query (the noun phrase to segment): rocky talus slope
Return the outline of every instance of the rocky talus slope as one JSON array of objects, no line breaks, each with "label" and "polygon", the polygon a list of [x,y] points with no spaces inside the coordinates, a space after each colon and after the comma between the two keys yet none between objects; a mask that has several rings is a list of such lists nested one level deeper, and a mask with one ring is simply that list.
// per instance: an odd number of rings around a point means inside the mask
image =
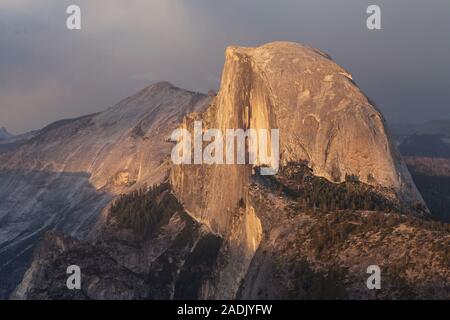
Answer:
[{"label": "rocky talus slope", "polygon": [[[276,176],[266,177],[259,175],[261,167],[272,163],[259,163],[255,165],[171,165],[168,179],[150,179],[151,175],[138,175],[137,182],[125,189],[108,188],[127,194],[115,199],[103,212],[102,218],[87,240],[78,240],[59,233],[47,233],[35,251],[34,257],[22,281],[11,297],[18,299],[100,299],[104,298],[133,299],[193,298],[200,299],[267,298],[284,299],[333,298],[450,298],[449,254],[450,236],[448,225],[430,221],[424,203],[388,134],[382,116],[355,84],[350,75],[322,52],[299,44],[276,42],[257,48],[228,47],[220,92],[206,107],[183,118],[180,112],[176,117],[181,127],[191,130],[195,120],[202,120],[205,129],[280,129],[281,168]],[[71,264],[79,264],[83,274],[82,291],[72,291],[65,287],[65,268]],[[374,263],[382,269],[383,290],[371,291],[366,288],[366,268]],[[149,156],[158,151],[163,159],[170,154],[170,148],[161,149],[158,144],[165,142],[167,135],[146,135],[150,144],[142,147]],[[151,172],[155,162],[136,162],[135,150],[128,150],[128,166]],[[92,179],[95,191],[104,185],[105,177],[101,172]],[[114,165],[103,160],[97,164],[105,170]],[[110,154],[112,161],[126,155],[122,154]],[[146,150],[151,144],[159,148]]]}]

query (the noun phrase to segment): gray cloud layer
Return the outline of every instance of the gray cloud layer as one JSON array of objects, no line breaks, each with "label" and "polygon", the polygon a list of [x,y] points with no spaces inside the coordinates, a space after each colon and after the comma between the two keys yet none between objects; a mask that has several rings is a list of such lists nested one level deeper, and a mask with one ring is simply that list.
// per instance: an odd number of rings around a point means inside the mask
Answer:
[{"label": "gray cloud layer", "polygon": [[[430,119],[450,118],[450,42],[448,36],[450,29],[450,2],[446,0],[398,0],[394,1],[336,0],[124,0],[1,0],[0,5],[0,124],[17,133],[40,127],[54,120],[100,111],[155,81],[166,80],[186,89],[205,91],[218,88],[225,47],[232,44],[253,46],[276,40],[286,40],[306,43],[324,50],[353,74],[356,81],[377,104],[389,120],[399,122],[412,122]],[[66,9],[69,4],[79,4],[82,9],[83,30],[69,32],[65,27]],[[369,4],[379,4],[382,8],[382,31],[368,31],[365,27],[365,10]]]}]

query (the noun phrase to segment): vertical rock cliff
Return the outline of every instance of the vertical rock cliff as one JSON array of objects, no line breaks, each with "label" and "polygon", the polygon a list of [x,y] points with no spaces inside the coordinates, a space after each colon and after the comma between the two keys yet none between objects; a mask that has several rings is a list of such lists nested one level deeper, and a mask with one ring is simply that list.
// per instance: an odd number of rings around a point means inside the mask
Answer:
[{"label": "vertical rock cliff", "polygon": [[[425,205],[404,163],[390,140],[382,116],[355,84],[350,74],[331,60],[329,56],[319,51],[300,44],[284,42],[275,42],[256,48],[229,47],[226,52],[220,91],[205,113],[191,115],[184,120],[183,127],[193,131],[193,121],[202,121],[204,129],[220,129],[223,133],[227,129],[279,129],[280,139],[281,165],[285,166],[292,162],[306,162],[316,176],[321,176],[335,183],[341,183],[350,177],[379,189],[386,196],[412,207],[418,204]],[[228,288],[232,287],[231,283],[239,282],[239,274],[245,271],[259,244],[262,234],[261,223],[249,199],[248,190],[252,173],[251,165],[181,165],[172,167],[171,182],[176,194],[191,214],[228,239],[228,266],[222,270],[220,283],[225,283]],[[229,298],[234,293],[225,290],[219,290],[219,298]],[[238,220],[240,228],[232,228]]]},{"label": "vertical rock cliff", "polygon": [[[257,48],[229,47],[227,51],[220,92],[210,108],[202,117],[207,126],[224,130],[229,128],[280,129],[281,165],[306,160],[316,175],[324,177],[333,182],[342,182],[350,176],[370,185],[383,188],[390,195],[410,204],[423,203],[421,196],[417,190],[403,161],[392,144],[381,114],[371,102],[354,83],[351,75],[322,52],[296,43],[276,42]],[[236,181],[224,182],[222,178],[218,178],[215,191],[208,187],[211,194],[220,194],[219,190],[229,182],[234,186],[243,184]],[[178,186],[181,180],[185,186],[195,184],[187,181],[182,172],[179,179],[174,177],[174,185]],[[242,197],[242,192],[231,193],[233,205]],[[207,211],[213,216],[212,220],[218,219],[216,210],[208,207]],[[189,195],[183,196],[185,188],[177,187],[182,197],[188,201]],[[210,201],[217,204],[216,198]],[[243,179],[241,171],[238,178]],[[235,177],[235,173],[228,176]]]}]

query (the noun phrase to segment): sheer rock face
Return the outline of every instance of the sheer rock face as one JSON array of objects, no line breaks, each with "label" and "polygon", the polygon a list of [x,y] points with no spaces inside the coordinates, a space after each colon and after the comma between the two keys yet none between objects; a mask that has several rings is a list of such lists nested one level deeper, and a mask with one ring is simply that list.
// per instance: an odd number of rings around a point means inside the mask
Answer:
[{"label": "sheer rock face", "polygon": [[144,184],[151,185],[161,182],[168,175],[170,151],[173,145],[166,139],[187,113],[204,110],[211,98],[206,95],[191,92],[177,88],[166,82],[161,82],[148,87],[101,113],[70,120],[63,120],[52,124],[41,130],[6,140],[0,147],[0,298],[5,296],[16,284],[24,271],[36,240],[46,231],[55,229],[83,239],[91,230],[103,210],[115,195],[128,192]]},{"label": "sheer rock face", "polygon": [[398,153],[392,145],[382,116],[355,84],[350,74],[331,60],[327,55],[315,49],[292,43],[272,43],[256,49],[229,48],[227,52],[227,60],[233,60],[231,68],[245,65],[252,73],[249,104],[251,112],[250,126],[260,128],[276,127],[280,129],[282,158],[284,164],[290,161],[307,160],[313,169],[315,174],[336,182],[343,182],[347,174],[357,176],[361,182],[392,189],[401,200],[411,202],[423,202],[414,185],[407,170]]},{"label": "sheer rock face", "polygon": [[[192,133],[194,121],[202,120],[204,130],[210,128],[223,130],[232,129],[280,129],[281,166],[292,162],[307,161],[315,175],[324,177],[335,182],[344,182],[347,176],[357,177],[360,181],[381,189],[387,196],[395,198],[408,205],[423,204],[421,196],[417,191],[409,173],[388,136],[382,116],[353,82],[350,74],[331,60],[327,55],[317,50],[296,43],[278,42],[254,48],[228,47],[220,91],[206,112],[192,114],[185,118],[182,126]],[[171,183],[177,195],[191,215],[208,225],[225,238],[226,264],[218,273],[217,292],[211,294],[215,298],[232,298],[262,239],[261,221],[252,206],[248,191],[252,169],[250,165],[182,165],[173,167],[171,174]]]},{"label": "sheer rock face", "polygon": [[[245,128],[264,129],[280,129],[280,139],[281,165],[306,160],[316,175],[321,176],[335,182],[344,182],[347,176],[357,177],[359,181],[382,188],[389,194],[410,205],[424,202],[417,190],[404,163],[390,140],[382,116],[355,84],[350,74],[331,60],[329,56],[317,50],[299,44],[284,42],[275,42],[256,48],[228,47],[220,92],[204,115],[193,115],[185,120],[184,126],[191,129],[193,120],[202,118],[204,127],[222,129]],[[226,232],[229,219],[224,213],[233,211],[241,199],[245,198],[245,182],[251,171],[243,166],[222,166],[210,167],[182,166],[173,169],[172,182],[180,196],[194,215],[210,222],[218,232]]]}]

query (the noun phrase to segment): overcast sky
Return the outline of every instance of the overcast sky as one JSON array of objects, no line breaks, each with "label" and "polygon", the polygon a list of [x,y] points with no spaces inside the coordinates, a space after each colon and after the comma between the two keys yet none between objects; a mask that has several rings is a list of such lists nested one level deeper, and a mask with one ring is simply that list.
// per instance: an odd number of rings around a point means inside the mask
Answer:
[{"label": "overcast sky", "polygon": [[[388,1],[360,0],[103,0],[0,0],[0,124],[16,134],[41,127],[53,121],[100,111],[154,82],[165,80],[184,88],[203,92],[218,88],[226,45],[254,46],[277,40],[286,40],[305,43],[323,50],[330,54],[335,61],[350,71],[358,85],[375,101],[390,122],[417,122],[425,120],[450,118],[450,0],[392,0]],[[66,29],[66,7],[71,4],[79,4],[82,10],[82,31],[70,31]],[[382,31],[369,31],[366,27],[366,9],[369,4],[379,4],[382,10]]]}]

